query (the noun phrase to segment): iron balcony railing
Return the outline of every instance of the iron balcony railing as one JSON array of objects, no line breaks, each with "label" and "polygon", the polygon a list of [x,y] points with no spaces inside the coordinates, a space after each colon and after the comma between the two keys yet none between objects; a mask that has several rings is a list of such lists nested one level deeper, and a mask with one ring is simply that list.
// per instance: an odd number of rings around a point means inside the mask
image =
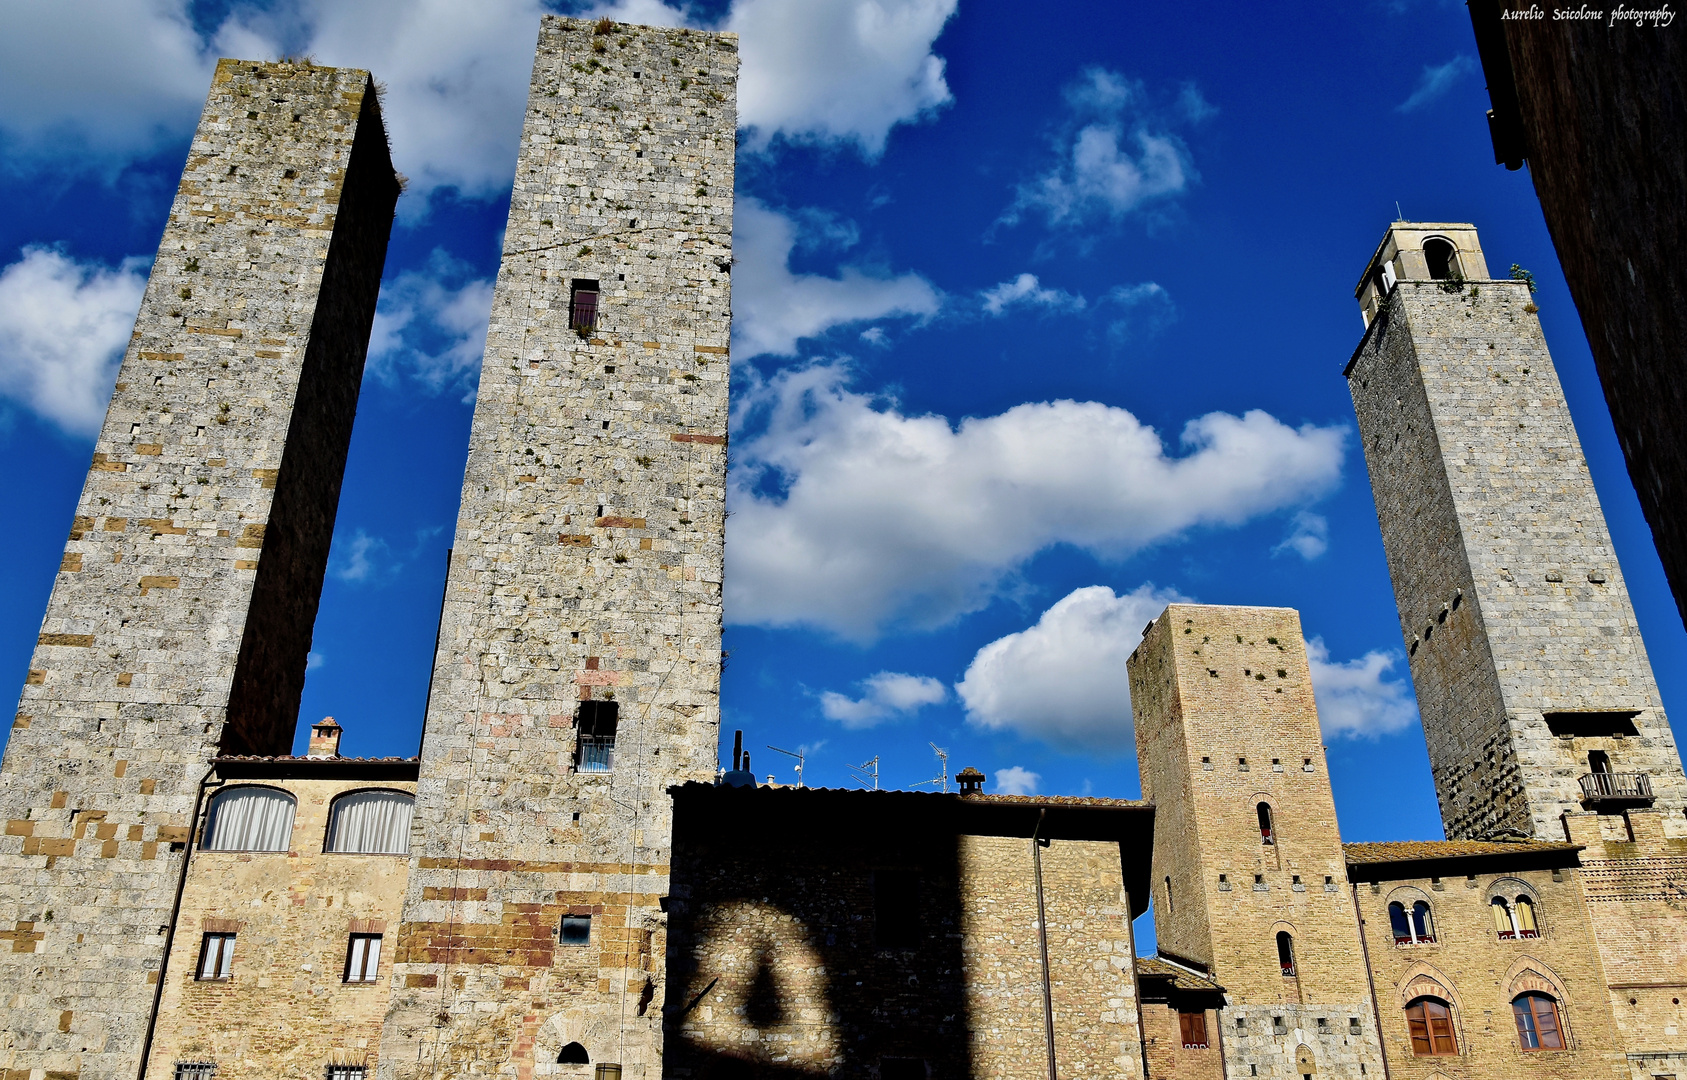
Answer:
[{"label": "iron balcony railing", "polygon": [[1640,773],[1619,773],[1595,772],[1580,777],[1584,800],[1590,802],[1621,801],[1652,801],[1653,795],[1649,774]]},{"label": "iron balcony railing", "polygon": [[576,762],[577,772],[603,772],[612,771],[615,741],[613,737],[588,737],[580,738],[577,749]]}]

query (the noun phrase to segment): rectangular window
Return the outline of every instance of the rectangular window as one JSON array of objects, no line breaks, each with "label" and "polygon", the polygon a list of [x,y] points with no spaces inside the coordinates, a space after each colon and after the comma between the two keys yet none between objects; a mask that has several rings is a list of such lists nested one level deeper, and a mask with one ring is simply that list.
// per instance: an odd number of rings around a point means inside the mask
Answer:
[{"label": "rectangular window", "polygon": [[355,933],[350,935],[344,979],[348,983],[371,983],[376,981],[382,942],[382,935],[377,934]]},{"label": "rectangular window", "polygon": [[216,1065],[212,1062],[178,1062],[175,1066],[174,1074],[175,1080],[212,1080],[216,1071]]},{"label": "rectangular window", "polygon": [[874,933],[876,947],[883,949],[910,949],[918,946],[922,937],[919,915],[919,877],[914,872],[895,869],[878,869],[873,872]]},{"label": "rectangular window", "polygon": [[559,938],[562,945],[587,946],[590,940],[591,915],[565,915],[562,919]]},{"label": "rectangular window", "polygon": [[1180,1034],[1183,1047],[1191,1049],[1204,1049],[1209,1047],[1206,1023],[1206,1016],[1204,1012],[1180,1012],[1179,1017]]},{"label": "rectangular window", "polygon": [[571,287],[570,316],[570,327],[577,331],[588,332],[596,328],[598,315],[599,281],[592,279],[573,279]]},{"label": "rectangular window", "polygon": [[326,1080],[365,1080],[366,1072],[366,1066],[329,1065],[326,1069]]},{"label": "rectangular window", "polygon": [[232,957],[236,937],[235,933],[206,933],[203,938],[200,958],[196,978],[201,981],[227,980],[232,978]]},{"label": "rectangular window", "polygon": [[622,1070],[621,1065],[617,1063],[603,1063],[596,1065],[594,1073],[594,1080],[621,1080]]},{"label": "rectangular window", "polygon": [[618,703],[613,701],[586,701],[580,703],[577,719],[577,741],[575,753],[575,769],[579,772],[606,772],[612,770],[618,722]]}]

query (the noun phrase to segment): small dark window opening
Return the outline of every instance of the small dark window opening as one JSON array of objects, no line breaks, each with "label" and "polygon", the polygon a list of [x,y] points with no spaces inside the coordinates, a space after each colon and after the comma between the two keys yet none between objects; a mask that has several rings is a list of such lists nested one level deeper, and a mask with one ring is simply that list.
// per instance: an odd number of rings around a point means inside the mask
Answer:
[{"label": "small dark window opening", "polygon": [[1171,880],[1168,874],[1164,879],[1165,894],[1168,913],[1174,913],[1175,907],[1172,897],[1172,889]]},{"label": "small dark window opening", "polygon": [[1266,803],[1262,802],[1257,805],[1258,822],[1263,844],[1268,845],[1274,845],[1275,839],[1271,807]]},{"label": "small dark window opening", "polygon": [[590,942],[591,915],[566,915],[562,918],[559,935],[560,944],[583,947]]},{"label": "small dark window opening", "polygon": [[576,721],[577,737],[574,765],[577,772],[609,772],[613,767],[616,735],[618,724],[618,703],[613,701],[585,701],[580,703]]},{"label": "small dark window opening", "polygon": [[1205,1012],[1191,1012],[1179,1011],[1180,1036],[1183,1047],[1187,1049],[1205,1049],[1209,1047]]},{"label": "small dark window opening", "polygon": [[1634,719],[1639,713],[1629,710],[1610,710],[1606,711],[1564,712],[1549,712],[1542,714],[1553,736],[1590,738],[1624,736],[1635,736],[1639,734]]},{"label": "small dark window opening", "polygon": [[1276,934],[1277,948],[1282,975],[1286,977],[1296,977],[1297,971],[1294,956],[1292,938],[1288,932],[1283,931]]},{"label": "small dark window opening", "polygon": [[597,325],[599,304],[599,282],[594,279],[574,279],[571,284],[570,313],[570,327],[576,331],[587,332],[595,329]]},{"label": "small dark window opening", "polygon": [[589,1064],[590,1060],[587,1050],[579,1042],[571,1042],[562,1048],[557,1058],[557,1064]]},{"label": "small dark window opening", "polygon": [[873,872],[873,905],[875,946],[881,949],[909,949],[917,947],[921,938],[919,911],[919,876],[911,871],[892,869],[878,869]]},{"label": "small dark window opening", "polygon": [[1609,774],[1611,770],[1609,756],[1605,751],[1593,750],[1588,753],[1588,761],[1590,772]]},{"label": "small dark window opening", "polygon": [[1462,280],[1463,275],[1460,271],[1455,248],[1449,241],[1438,238],[1431,238],[1424,243],[1423,251],[1431,278],[1437,280]]}]

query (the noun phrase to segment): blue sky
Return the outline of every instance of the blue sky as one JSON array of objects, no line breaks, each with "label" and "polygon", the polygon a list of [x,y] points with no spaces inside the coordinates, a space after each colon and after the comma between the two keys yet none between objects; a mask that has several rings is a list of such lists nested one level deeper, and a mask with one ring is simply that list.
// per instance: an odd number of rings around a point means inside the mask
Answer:
[{"label": "blue sky", "polygon": [[[806,750],[810,784],[849,784],[848,766],[877,757],[885,786],[911,786],[937,774],[931,743],[991,775],[994,790],[1136,796],[1123,659],[1165,600],[1294,606],[1303,612],[1344,834],[1352,841],[1441,835],[1378,531],[1341,370],[1363,329],[1351,289],[1397,206],[1408,218],[1475,222],[1491,265],[1533,269],[1544,322],[1669,709],[1680,713],[1685,637],[1614,441],[1587,348],[1527,177],[1492,165],[1481,77],[1465,7],[1457,2],[1158,5],[1071,1],[1043,7],[979,0],[741,0],[670,9],[653,0],[620,0],[619,18],[737,29],[744,57],[734,285],[734,413],[723,731],[742,728],[759,772],[791,780],[793,762],[764,746]],[[539,5],[533,0],[431,6],[405,0],[294,0],[269,6],[102,0],[72,6],[0,0],[0,450],[0,497],[13,511],[0,539],[0,679],[20,686],[96,431],[215,57],[310,52],[319,62],[369,67],[384,83],[396,161],[411,180],[394,233],[301,717],[338,716],[352,754],[414,753]]]}]

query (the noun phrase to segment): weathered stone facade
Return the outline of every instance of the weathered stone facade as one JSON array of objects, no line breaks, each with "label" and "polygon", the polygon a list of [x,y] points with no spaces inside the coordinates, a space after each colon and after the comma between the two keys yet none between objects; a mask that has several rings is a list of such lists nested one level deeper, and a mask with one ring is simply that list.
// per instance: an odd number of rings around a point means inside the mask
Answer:
[{"label": "weathered stone facade", "polygon": [[397,189],[371,78],[363,71],[224,60],[218,65],[76,511],[0,771],[0,926],[12,945],[0,954],[5,1066],[15,1080],[81,1076],[129,1080],[137,1076],[200,785],[217,753],[282,753],[290,745]]},{"label": "weathered stone facade", "polygon": [[[378,961],[372,980],[347,980],[349,935],[380,936],[384,944],[395,938],[409,869],[406,854],[328,852],[329,811],[340,796],[372,789],[414,793],[417,760],[364,760],[321,757],[219,759],[206,798],[249,784],[281,789],[297,799],[288,851],[205,851],[203,829],[192,854],[166,969],[166,984],[144,1080],[172,1080],[178,1062],[215,1063],[218,1080],[313,1080],[331,1065],[373,1068],[389,999],[388,961]],[[199,963],[206,933],[234,933],[232,973],[227,980],[200,979]]]},{"label": "weathered stone facade", "polygon": [[[1483,844],[1457,841],[1348,844],[1347,849],[1352,886],[1359,906],[1391,1076],[1407,1080],[1472,1080],[1521,1075],[1580,1080],[1595,1077],[1628,1080],[1629,1071],[1607,1000],[1604,973],[1582,891],[1575,844],[1526,842]],[[1564,1048],[1524,1049],[1513,1013],[1513,999],[1535,989],[1552,995],[1563,1025]],[[1407,1006],[1425,995],[1449,1003],[1457,1054],[1415,1055],[1406,1018]],[[1492,903],[1496,897],[1513,902],[1521,895],[1530,898],[1537,933],[1502,938],[1496,931]],[[1388,908],[1397,902],[1408,912],[1417,904],[1427,905],[1426,935],[1398,942]]]},{"label": "weathered stone facade", "polygon": [[[631,1080],[654,1080],[661,1072],[660,1036],[671,815],[667,787],[716,775],[735,132],[736,37],[544,17],[477,400],[422,753],[418,825],[380,1073],[385,1077],[445,1076],[470,1066],[489,1075],[528,1076],[533,1044],[549,1026],[566,1026]],[[612,766],[597,772],[578,769],[577,714],[590,702],[594,725],[616,707]],[[591,916],[591,944],[561,949],[557,925],[565,913]],[[590,283],[595,317],[570,301]]]},{"label": "weathered stone facade", "polygon": [[[1228,1073],[1300,1080],[1310,1060],[1318,1077],[1367,1075],[1382,1068],[1366,969],[1359,955],[1354,902],[1344,885],[1345,865],[1298,614],[1291,609],[1172,605],[1150,625],[1128,663],[1143,795],[1158,808],[1154,850],[1155,922],[1160,951],[1208,973],[1230,996],[1219,1021]],[[1288,934],[1289,952],[1280,955],[1278,938]]]}]

